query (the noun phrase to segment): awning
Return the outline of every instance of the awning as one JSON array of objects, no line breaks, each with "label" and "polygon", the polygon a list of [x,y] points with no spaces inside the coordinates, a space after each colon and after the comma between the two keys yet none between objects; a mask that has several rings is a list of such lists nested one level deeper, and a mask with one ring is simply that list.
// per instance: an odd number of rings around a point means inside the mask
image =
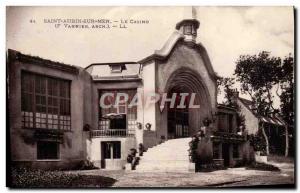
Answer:
[{"label": "awning", "polygon": [[123,113],[119,114],[115,113],[108,113],[110,114],[106,114],[102,116],[102,118],[107,119],[121,119],[125,117],[127,115]]}]

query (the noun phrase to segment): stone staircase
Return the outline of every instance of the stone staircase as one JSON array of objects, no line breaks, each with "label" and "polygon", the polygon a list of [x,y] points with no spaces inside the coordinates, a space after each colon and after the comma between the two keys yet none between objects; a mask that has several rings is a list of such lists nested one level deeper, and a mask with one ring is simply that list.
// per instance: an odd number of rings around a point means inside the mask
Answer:
[{"label": "stone staircase", "polygon": [[188,151],[189,147],[189,143],[191,140],[190,136],[189,138],[182,138],[169,140],[163,143],[148,149],[140,159],[139,163],[136,167],[136,171],[140,171],[145,172],[145,171],[154,172],[188,172],[189,164],[189,153]]}]

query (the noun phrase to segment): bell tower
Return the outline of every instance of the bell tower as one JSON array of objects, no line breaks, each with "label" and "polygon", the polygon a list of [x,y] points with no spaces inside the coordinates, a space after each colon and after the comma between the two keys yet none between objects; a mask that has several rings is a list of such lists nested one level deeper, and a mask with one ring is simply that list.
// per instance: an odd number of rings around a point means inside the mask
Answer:
[{"label": "bell tower", "polygon": [[180,32],[185,36],[185,41],[195,43],[196,41],[197,33],[200,23],[197,19],[197,13],[195,7],[185,7],[184,9],[183,20],[176,24],[176,29]]}]

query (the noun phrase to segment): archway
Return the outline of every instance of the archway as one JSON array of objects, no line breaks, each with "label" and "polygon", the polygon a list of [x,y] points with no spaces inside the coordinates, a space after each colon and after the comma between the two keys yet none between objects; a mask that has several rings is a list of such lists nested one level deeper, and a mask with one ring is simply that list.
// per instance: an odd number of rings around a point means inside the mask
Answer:
[{"label": "archway", "polygon": [[[171,98],[173,93],[176,93],[176,98],[175,103],[173,107],[168,102],[167,106],[168,110],[167,118],[168,116],[168,137],[169,139],[173,138],[177,138],[188,137],[189,135],[189,110],[188,108],[190,100],[190,95],[180,95],[180,93],[188,93],[187,90],[179,89],[181,88],[175,88],[175,87],[170,90],[168,94],[168,98]],[[183,102],[180,101],[184,101],[183,105],[179,104]],[[183,106],[184,107],[180,107],[180,105]]]},{"label": "archway", "polygon": [[[212,108],[210,98],[208,92],[207,86],[203,82],[199,74],[191,69],[187,68],[181,68],[172,73],[167,82],[165,90],[168,94],[168,98],[171,98],[172,94],[176,92],[177,99],[175,103],[174,108],[170,108],[170,104],[168,104],[167,113],[167,121],[168,139],[186,137],[194,135],[200,128],[202,124],[202,120],[207,117],[207,118],[211,118],[212,112]],[[180,93],[185,93],[189,96],[185,97],[185,108],[177,108],[181,100]],[[190,101],[194,105],[198,105],[201,107],[193,108],[189,108]],[[192,95],[192,94],[194,94],[194,101]]]}]

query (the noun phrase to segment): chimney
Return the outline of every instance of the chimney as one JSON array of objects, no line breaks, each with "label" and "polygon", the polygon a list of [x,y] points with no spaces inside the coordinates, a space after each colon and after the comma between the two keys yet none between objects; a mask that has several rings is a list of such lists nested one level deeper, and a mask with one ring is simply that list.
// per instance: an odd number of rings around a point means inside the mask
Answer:
[{"label": "chimney", "polygon": [[239,97],[239,91],[237,89],[233,89],[231,99],[232,104],[237,104],[237,100]]}]

